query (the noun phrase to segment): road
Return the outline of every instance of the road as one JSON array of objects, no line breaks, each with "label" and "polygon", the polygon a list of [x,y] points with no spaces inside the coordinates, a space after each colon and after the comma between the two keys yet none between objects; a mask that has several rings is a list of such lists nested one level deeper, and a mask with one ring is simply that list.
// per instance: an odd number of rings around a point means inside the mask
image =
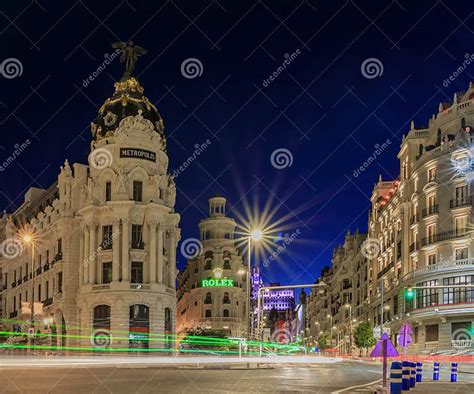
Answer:
[{"label": "road", "polygon": [[269,368],[255,369],[231,369],[227,364],[220,369],[214,366],[210,369],[177,369],[176,367],[146,366],[135,365],[114,367],[106,366],[86,366],[21,368],[15,367],[0,369],[0,393],[22,392],[37,393],[177,393],[184,392],[188,393],[261,392],[310,392],[329,393],[335,390],[354,385],[364,384],[378,379],[379,375],[376,368],[369,368],[365,365],[342,362],[335,364],[318,364],[305,367],[296,365],[292,366],[277,365]]},{"label": "road", "polygon": [[[184,366],[159,363],[140,358],[129,360],[109,358],[74,358],[52,359],[44,360],[32,358],[27,359],[9,358],[0,358],[0,393],[16,393],[21,392],[36,393],[197,393],[223,393],[246,392],[259,393],[270,392],[274,393],[303,392],[331,393],[350,387],[368,384],[368,391],[380,384],[369,384],[381,378],[379,366],[367,363],[334,360],[325,363],[323,358],[311,364],[295,362],[286,358],[287,363],[277,362],[270,364],[266,360],[256,368],[257,364],[250,364],[251,369],[247,369],[245,364],[230,364],[226,362],[206,364],[188,364]],[[465,383],[453,384],[448,383],[447,371],[442,373],[442,378],[445,382],[435,384],[428,382],[417,386],[416,392],[452,392],[467,393],[474,392],[474,375],[466,374],[459,378]],[[360,392],[364,389],[354,389],[346,392]],[[115,360],[119,360],[120,364],[110,365]],[[189,358],[195,362],[197,358]]]}]

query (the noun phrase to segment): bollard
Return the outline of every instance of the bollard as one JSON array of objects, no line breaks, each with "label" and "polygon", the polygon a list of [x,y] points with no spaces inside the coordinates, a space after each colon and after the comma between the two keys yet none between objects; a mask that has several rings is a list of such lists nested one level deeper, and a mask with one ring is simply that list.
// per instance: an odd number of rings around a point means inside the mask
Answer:
[{"label": "bollard", "polygon": [[438,381],[439,379],[439,362],[434,362],[433,375],[433,379],[434,381]]},{"label": "bollard", "polygon": [[393,361],[391,365],[390,376],[390,393],[393,394],[401,394],[402,386],[402,363],[397,361]]},{"label": "bollard", "polygon": [[410,388],[414,388],[416,383],[416,363],[414,362],[410,362]]},{"label": "bollard", "polygon": [[409,391],[410,389],[410,362],[406,361],[403,361],[402,364],[402,390],[405,391]]},{"label": "bollard", "polygon": [[452,364],[451,362],[451,382],[456,382],[457,380],[457,368],[458,364],[453,362]]},{"label": "bollard", "polygon": [[423,363],[421,362],[417,362],[416,365],[417,365],[416,370],[416,382],[422,382],[422,369]]}]

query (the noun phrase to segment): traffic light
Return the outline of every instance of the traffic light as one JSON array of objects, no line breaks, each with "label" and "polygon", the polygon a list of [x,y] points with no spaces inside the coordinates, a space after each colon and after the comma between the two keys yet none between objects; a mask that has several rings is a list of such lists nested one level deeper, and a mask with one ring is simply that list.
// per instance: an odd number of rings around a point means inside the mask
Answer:
[{"label": "traffic light", "polygon": [[415,290],[412,288],[410,287],[405,290],[405,299],[410,300],[414,299],[415,295]]}]

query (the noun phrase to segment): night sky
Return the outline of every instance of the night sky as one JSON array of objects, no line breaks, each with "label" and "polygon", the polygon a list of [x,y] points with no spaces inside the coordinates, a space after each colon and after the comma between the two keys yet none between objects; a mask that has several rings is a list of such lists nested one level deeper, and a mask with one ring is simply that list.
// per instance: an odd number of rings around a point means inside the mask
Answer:
[{"label": "night sky", "polygon": [[[261,212],[266,205],[273,214],[270,222],[281,221],[280,234],[301,233],[274,262],[263,268],[265,281],[279,281],[285,284],[313,282],[348,229],[366,232],[370,193],[380,173],[385,181],[399,176],[397,154],[403,132],[407,134],[412,118],[418,127],[426,124],[431,114],[437,112],[439,101],[451,101],[455,91],[465,90],[474,73],[474,65],[468,66],[453,82],[443,83],[473,51],[474,22],[472,1],[279,1],[76,1],[16,1],[1,5],[0,22],[2,56],[0,62],[12,57],[22,62],[22,75],[10,79],[0,75],[0,162],[4,162],[14,152],[14,145],[29,139],[32,143],[12,164],[0,171],[0,208],[10,212],[22,203],[24,193],[30,186],[47,188],[56,178],[63,160],[86,163],[91,138],[90,125],[103,101],[113,93],[113,82],[121,78],[125,67],[116,59],[86,87],[84,81],[102,65],[105,56],[112,53],[111,42],[133,40],[149,52],[138,61],[136,73],[148,96],[164,117],[171,173],[192,155],[195,145],[210,140],[210,145],[177,179],[177,210],[181,215],[182,241],[198,236],[197,222],[207,215],[207,198],[216,194],[228,197],[229,216],[246,218],[245,205]],[[275,149],[287,149],[292,155],[292,165],[279,170],[270,163]],[[186,79],[181,72],[181,64],[192,57],[202,63],[202,75]],[[366,79],[361,71],[362,62],[373,57],[383,66],[383,74]],[[357,178],[354,173],[376,150],[375,146],[389,140],[388,148]],[[276,71],[288,58],[284,71]],[[186,261],[179,255],[180,268]]]}]

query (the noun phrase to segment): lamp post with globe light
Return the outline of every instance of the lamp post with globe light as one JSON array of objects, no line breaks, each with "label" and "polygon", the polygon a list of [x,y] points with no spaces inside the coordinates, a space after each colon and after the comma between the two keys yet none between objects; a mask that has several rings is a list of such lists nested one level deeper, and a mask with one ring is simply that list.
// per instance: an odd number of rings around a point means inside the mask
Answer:
[{"label": "lamp post with globe light", "polygon": [[35,291],[34,278],[35,277],[34,272],[34,265],[35,243],[34,236],[30,233],[26,233],[20,238],[25,245],[30,246],[31,250],[31,272],[32,286],[30,306],[30,330],[34,333],[29,335],[30,349],[33,349],[34,343],[35,328],[34,319],[34,295]]}]

